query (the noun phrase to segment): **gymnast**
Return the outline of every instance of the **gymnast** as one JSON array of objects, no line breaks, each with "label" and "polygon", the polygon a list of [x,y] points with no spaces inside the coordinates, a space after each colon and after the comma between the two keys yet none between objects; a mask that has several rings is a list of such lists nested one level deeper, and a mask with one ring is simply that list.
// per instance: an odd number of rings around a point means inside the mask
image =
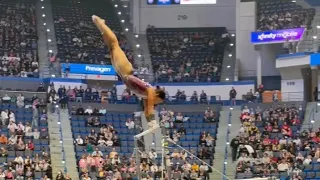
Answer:
[{"label": "gymnast", "polygon": [[111,58],[111,62],[115,70],[118,74],[124,83],[134,94],[143,99],[144,107],[144,111],[146,118],[148,122],[149,129],[152,130],[158,128],[159,126],[155,119],[154,110],[154,105],[161,103],[165,98],[165,92],[161,89],[155,89],[149,84],[138,78],[133,75],[133,69],[132,65],[128,60],[125,54],[120,47],[116,36],[110,28],[106,25],[104,20],[97,16],[93,15],[92,18],[93,22],[99,30],[103,38],[104,42],[108,47],[110,54]]}]

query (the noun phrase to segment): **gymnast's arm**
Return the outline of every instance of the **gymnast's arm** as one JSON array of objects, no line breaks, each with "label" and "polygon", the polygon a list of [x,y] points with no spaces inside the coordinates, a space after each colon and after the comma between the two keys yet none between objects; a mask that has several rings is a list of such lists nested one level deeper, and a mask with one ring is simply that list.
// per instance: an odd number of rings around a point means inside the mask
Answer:
[{"label": "gymnast's arm", "polygon": [[145,115],[148,121],[148,122],[155,119],[154,114],[154,106],[155,98],[154,100],[155,94],[155,93],[152,87],[148,87],[150,88],[147,88],[147,99],[144,99],[144,109]]}]

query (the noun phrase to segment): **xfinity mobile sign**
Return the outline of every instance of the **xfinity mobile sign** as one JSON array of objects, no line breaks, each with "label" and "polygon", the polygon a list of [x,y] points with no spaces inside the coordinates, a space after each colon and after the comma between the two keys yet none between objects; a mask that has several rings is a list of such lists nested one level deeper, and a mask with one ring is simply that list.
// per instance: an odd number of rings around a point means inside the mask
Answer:
[{"label": "xfinity mobile sign", "polygon": [[294,28],[294,29],[274,30],[270,31],[252,32],[251,35],[251,43],[254,44],[266,44],[279,43],[283,43],[287,41],[291,42],[294,41],[298,41],[302,39],[305,29],[306,28]]}]

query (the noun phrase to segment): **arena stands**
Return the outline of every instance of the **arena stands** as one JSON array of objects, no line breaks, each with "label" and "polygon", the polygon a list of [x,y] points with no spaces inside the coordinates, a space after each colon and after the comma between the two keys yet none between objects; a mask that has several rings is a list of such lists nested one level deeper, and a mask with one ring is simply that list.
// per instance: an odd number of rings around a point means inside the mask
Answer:
[{"label": "arena stands", "polygon": [[[141,119],[138,113],[132,113],[118,105],[105,107],[105,105],[96,103],[70,103],[70,107],[72,129],[76,147],[76,155],[79,162],[79,170],[82,177],[90,176],[91,178],[100,177],[108,177],[118,175],[124,177],[130,176],[135,177],[136,166],[133,156],[134,145],[133,136],[142,131]],[[214,150],[218,121],[219,117],[218,113],[220,105],[213,109],[209,108],[202,113],[174,113],[163,108],[160,112],[163,124],[167,129],[166,133],[178,144],[195,154],[206,162],[212,165],[213,161]],[[168,152],[174,167],[173,176],[179,178],[193,175],[208,177],[211,170],[207,165],[203,164],[183,151],[172,148]],[[161,157],[156,151],[149,149],[145,149],[141,154],[141,169],[144,176],[161,177]],[[88,161],[97,160],[101,163],[90,164]],[[180,170],[190,170],[190,172],[180,172]],[[117,111],[113,108],[119,107]]]},{"label": "arena stands", "polygon": [[0,5],[0,17],[1,15],[0,24],[0,54],[1,58],[0,65],[0,75],[3,76],[33,77],[39,77],[38,63],[37,54],[37,34],[36,30],[35,7],[35,0],[13,0],[11,1],[2,1]]},{"label": "arena stands", "polygon": [[114,31],[118,38],[121,47],[126,53],[129,60],[133,62],[133,57],[128,43],[124,36],[115,12],[114,13],[113,6],[107,1],[98,0],[88,1],[72,1],[58,0],[53,2],[53,14],[55,22],[55,31],[57,40],[58,52],[58,57],[61,62],[79,63],[96,64],[110,64],[110,56],[103,42],[100,34],[92,22],[91,18],[93,14],[100,16],[101,18],[105,18],[106,24]]},{"label": "arena stands", "polygon": [[294,1],[290,0],[269,1],[267,0],[258,0],[258,6],[257,29],[261,31],[269,30],[284,29],[288,29],[292,28],[303,27],[310,28],[311,22],[315,14],[315,9],[311,8],[312,9],[304,9],[299,5],[297,5]]},{"label": "arena stands", "polygon": [[1,168],[0,169],[0,174],[1,178],[10,179],[31,179],[52,178],[50,153],[49,144],[49,138],[46,114],[46,105],[40,105],[39,103],[41,100],[37,98],[24,98],[21,94],[18,98],[6,96],[1,99],[0,107],[1,111],[1,126],[0,149],[1,154],[0,159]]},{"label": "arena stands", "polygon": [[156,79],[159,82],[216,82],[220,81],[221,67],[226,44],[229,40],[228,36],[222,36],[227,33],[226,28],[159,28],[149,27],[147,31],[148,40],[151,57]]},{"label": "arena stands", "polygon": [[[123,111],[119,110],[113,112],[108,110],[108,112],[99,110],[105,109],[102,104],[94,103],[73,103],[71,111],[71,119],[72,129],[76,145],[76,155],[79,161],[79,169],[83,177],[87,174],[93,178],[100,177],[101,173],[107,171],[113,171],[117,167],[125,170],[120,173],[127,173],[125,172],[133,173],[135,170],[135,164],[130,159],[133,153],[134,145],[133,136],[141,131],[137,126],[141,124],[139,118],[133,117],[133,112]],[[92,160],[97,159],[101,159],[100,164],[87,164],[87,160]],[[129,124],[126,122],[130,119],[134,119],[134,128],[128,128]],[[130,164],[127,168],[127,166],[123,167],[126,162]],[[96,166],[97,171],[93,170]],[[129,169],[133,167],[133,171]]]},{"label": "arena stands", "polygon": [[[219,113],[213,111],[219,111],[218,106],[217,109],[211,110],[213,109],[209,108],[203,113],[199,113],[187,112],[183,113],[179,112],[174,112],[171,110],[166,110],[164,107],[160,112],[162,125],[167,129],[166,135],[170,137],[173,141],[194,154],[196,154],[199,158],[203,160],[208,164],[212,165],[215,151],[215,142],[216,138],[217,128],[219,117]],[[209,173],[212,172],[211,168],[201,162],[188,154],[185,151],[172,148],[169,151],[171,156],[171,160],[174,171],[173,175],[175,179],[182,179],[189,176],[197,178],[209,178]],[[187,170],[182,173],[179,171],[180,169]]]},{"label": "arena stands", "polygon": [[242,114],[240,118],[242,125],[239,135],[231,141],[231,146],[233,150],[233,156],[237,163],[237,173],[236,178],[240,179],[256,177],[268,177],[270,176],[283,179],[290,177],[294,179],[307,179],[320,178],[319,167],[317,163],[319,153],[315,145],[318,143],[318,136],[317,132],[306,130],[301,130],[300,128],[303,122],[305,109],[303,102],[296,102],[288,104],[257,104],[259,105],[252,104],[244,106]]}]

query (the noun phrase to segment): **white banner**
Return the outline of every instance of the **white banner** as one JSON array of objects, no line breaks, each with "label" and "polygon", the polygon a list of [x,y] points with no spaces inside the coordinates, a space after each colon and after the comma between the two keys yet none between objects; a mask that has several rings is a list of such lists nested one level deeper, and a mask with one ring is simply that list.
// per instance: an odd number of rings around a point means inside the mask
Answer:
[{"label": "white banner", "polygon": [[304,83],[303,79],[294,79],[290,80],[281,80],[281,85],[282,101],[303,101],[304,97]]},{"label": "white banner", "polygon": [[195,5],[202,4],[216,4],[216,0],[180,0],[180,4],[191,4]]}]

